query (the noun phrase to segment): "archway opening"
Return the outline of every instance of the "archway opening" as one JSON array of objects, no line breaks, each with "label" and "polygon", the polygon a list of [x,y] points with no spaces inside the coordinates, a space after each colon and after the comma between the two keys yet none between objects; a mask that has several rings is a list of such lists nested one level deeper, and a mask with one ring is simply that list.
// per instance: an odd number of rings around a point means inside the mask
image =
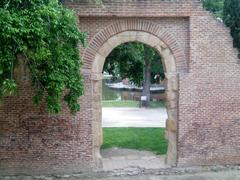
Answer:
[{"label": "archway opening", "polygon": [[[103,139],[103,143],[101,147],[101,153],[103,160],[103,165],[105,170],[114,170],[111,168],[120,169],[127,168],[134,165],[145,169],[160,168],[168,167],[164,164],[167,151],[167,142],[165,135],[166,121],[168,117],[165,104],[165,73],[161,57],[155,49],[145,44],[137,42],[128,42],[120,45],[113,49],[111,53],[106,58],[103,69],[102,94],[102,117]],[[116,158],[119,160],[114,162],[114,167],[107,165]],[[150,163],[143,163],[145,161]]]},{"label": "archway opening", "polygon": [[[95,147],[93,152],[95,157],[96,163],[102,162],[102,158],[100,154],[100,148],[102,144],[103,139],[102,134],[102,101],[101,103],[102,95],[102,75],[103,67],[107,57],[114,48],[118,46],[127,42],[138,42],[143,43],[155,49],[161,57],[165,72],[165,80],[166,78],[165,88],[166,106],[168,119],[166,123],[166,137],[168,141],[168,148],[166,158],[166,164],[168,165],[175,166],[177,162],[177,130],[178,108],[178,76],[175,57],[171,49],[165,42],[161,40],[161,36],[159,37],[148,32],[131,30],[126,30],[128,31],[121,32],[110,37],[106,40],[100,45],[98,43],[94,57],[91,75],[92,79],[94,104],[93,113],[93,124],[94,146]],[[95,42],[91,46],[96,46]],[[173,41],[169,42],[172,43]]]}]

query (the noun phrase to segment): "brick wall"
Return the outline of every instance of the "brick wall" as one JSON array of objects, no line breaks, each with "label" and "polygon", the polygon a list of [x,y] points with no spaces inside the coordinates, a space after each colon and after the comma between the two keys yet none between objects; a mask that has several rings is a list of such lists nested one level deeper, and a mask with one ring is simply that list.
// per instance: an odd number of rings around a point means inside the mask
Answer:
[{"label": "brick wall", "polygon": [[[70,115],[65,104],[61,115],[51,116],[44,112],[44,106],[42,105],[38,108],[35,107],[32,101],[33,93],[31,86],[28,81],[22,81],[19,90],[19,96],[5,98],[4,102],[0,108],[0,125],[0,175],[25,173],[30,174],[53,173],[71,172],[73,171],[78,172],[89,170],[93,166],[92,133],[91,124],[90,120],[92,119],[91,106],[91,92],[87,91],[81,99],[82,103],[80,112],[74,117]],[[85,79],[85,89],[91,89],[91,85],[87,76]]]},{"label": "brick wall", "polygon": [[[66,5],[74,9],[79,14],[79,25],[82,31],[88,32],[88,43],[96,36],[98,32],[117,21],[137,20],[151,22],[159,25],[164,30],[171,34],[180,46],[188,66],[188,71],[179,73],[178,125],[177,152],[179,166],[196,165],[231,164],[240,164],[240,136],[239,132],[240,126],[240,69],[236,51],[232,46],[232,39],[224,25],[216,20],[208,13],[202,10],[199,0],[179,0],[166,1],[152,0],[145,1],[129,0],[105,0],[105,6],[98,6],[81,1],[65,1]],[[10,97],[6,98],[0,108],[0,174],[29,173],[34,174],[60,172],[76,172],[85,171],[97,166],[99,162],[99,139],[101,139],[101,128],[99,124],[101,113],[100,105],[101,91],[101,84],[99,78],[93,77],[91,70],[92,61],[86,58],[83,72],[85,79],[85,94],[81,99],[81,111],[74,117],[69,114],[67,107],[59,116],[50,116],[43,111],[44,107],[35,108],[32,102],[33,93],[28,79],[22,79],[18,97]],[[85,56],[85,50],[81,48],[82,56]]]},{"label": "brick wall", "polygon": [[88,3],[92,0],[74,0],[73,2],[69,0],[65,0],[65,4],[69,7],[73,8],[79,16],[104,16],[135,17],[161,17],[159,16],[166,17],[187,16],[187,17],[193,13],[202,13],[201,9],[200,0],[147,0],[143,1],[135,0],[104,0],[102,5],[97,5],[94,3]]},{"label": "brick wall", "polygon": [[237,57],[237,50],[233,49],[232,40],[229,31],[222,23],[217,21],[211,16],[207,14],[204,16],[194,16],[190,18],[190,73],[183,76],[180,81],[179,120],[179,137],[178,141],[179,151],[179,164],[195,165],[236,164],[240,164],[240,111],[239,107],[240,103],[240,69],[239,60]]}]

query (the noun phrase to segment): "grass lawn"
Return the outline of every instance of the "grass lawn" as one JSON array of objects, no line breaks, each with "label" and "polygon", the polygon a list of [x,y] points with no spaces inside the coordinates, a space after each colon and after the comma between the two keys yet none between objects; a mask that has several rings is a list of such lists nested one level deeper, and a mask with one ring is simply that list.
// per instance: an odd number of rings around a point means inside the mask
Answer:
[{"label": "grass lawn", "polygon": [[165,102],[163,101],[151,101],[150,104],[150,108],[155,108],[166,107],[165,104]]},{"label": "grass lawn", "polygon": [[139,102],[137,101],[120,101],[110,100],[108,101],[102,101],[102,107],[139,107]]},{"label": "grass lawn", "polygon": [[[119,101],[112,100],[108,101],[102,101],[102,107],[139,107],[139,101]],[[150,108],[156,108],[165,107],[164,102],[162,101],[157,101],[155,102],[150,102]]]},{"label": "grass lawn", "polygon": [[165,136],[165,129],[163,128],[103,128],[103,138],[104,138],[103,142],[102,149],[105,149],[115,147],[133,149],[150,151],[156,154],[166,154],[167,150],[167,141],[164,136]]}]

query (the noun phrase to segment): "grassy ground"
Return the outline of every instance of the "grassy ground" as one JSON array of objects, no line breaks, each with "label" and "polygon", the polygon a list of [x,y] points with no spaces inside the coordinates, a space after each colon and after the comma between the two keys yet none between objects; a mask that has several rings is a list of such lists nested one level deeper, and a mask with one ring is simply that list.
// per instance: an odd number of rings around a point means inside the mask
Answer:
[{"label": "grassy ground", "polygon": [[120,101],[110,100],[108,101],[102,101],[102,107],[139,107],[139,102],[137,101]]},{"label": "grassy ground", "polygon": [[153,102],[154,101],[150,102],[150,108],[156,108],[165,107],[165,105],[164,101],[157,101]]},{"label": "grassy ground", "polygon": [[[139,101],[116,101],[113,100],[109,101],[102,101],[102,107],[139,107]],[[165,107],[164,104],[164,102],[162,101],[159,101],[155,102],[150,102],[150,108],[156,108]]]},{"label": "grassy ground", "polygon": [[150,151],[156,154],[166,154],[167,150],[167,142],[164,137],[165,133],[165,129],[163,128],[103,128],[103,138],[104,138],[103,142],[102,149],[105,149],[115,147],[125,148]]}]

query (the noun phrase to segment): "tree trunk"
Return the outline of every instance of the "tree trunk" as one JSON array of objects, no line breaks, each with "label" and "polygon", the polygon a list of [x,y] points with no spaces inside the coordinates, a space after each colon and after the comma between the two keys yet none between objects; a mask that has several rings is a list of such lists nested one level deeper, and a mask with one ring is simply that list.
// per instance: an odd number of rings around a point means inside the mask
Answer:
[{"label": "tree trunk", "polygon": [[144,76],[143,87],[142,96],[145,96],[146,97],[146,101],[142,101],[142,106],[145,107],[149,107],[150,103],[150,94],[151,78],[151,61],[149,57],[148,58],[147,48],[144,48],[144,63],[145,61],[144,70]]}]

